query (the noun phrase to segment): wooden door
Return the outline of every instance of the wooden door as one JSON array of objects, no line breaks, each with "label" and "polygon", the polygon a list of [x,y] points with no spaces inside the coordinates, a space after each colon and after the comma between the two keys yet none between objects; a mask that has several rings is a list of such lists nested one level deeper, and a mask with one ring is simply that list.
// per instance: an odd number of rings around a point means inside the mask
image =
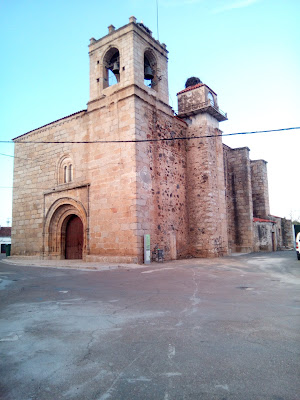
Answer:
[{"label": "wooden door", "polygon": [[66,231],[65,255],[65,259],[82,259],[83,239],[83,225],[81,219],[77,216],[73,215],[69,220],[67,224]]},{"label": "wooden door", "polygon": [[276,251],[276,239],[275,232],[272,232],[272,251]]}]

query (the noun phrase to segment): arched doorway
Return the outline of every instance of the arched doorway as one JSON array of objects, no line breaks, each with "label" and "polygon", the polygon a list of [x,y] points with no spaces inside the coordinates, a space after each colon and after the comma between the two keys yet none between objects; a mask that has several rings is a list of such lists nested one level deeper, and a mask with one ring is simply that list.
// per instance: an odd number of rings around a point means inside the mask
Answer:
[{"label": "arched doorway", "polygon": [[65,259],[82,259],[83,243],[83,225],[81,219],[76,215],[72,215],[68,220],[66,227],[65,244]]},{"label": "arched doorway", "polygon": [[47,213],[45,220],[44,230],[45,234],[44,241],[44,256],[51,259],[85,259],[86,254],[88,254],[88,226],[87,213],[82,203],[70,198],[60,198],[52,204]]}]

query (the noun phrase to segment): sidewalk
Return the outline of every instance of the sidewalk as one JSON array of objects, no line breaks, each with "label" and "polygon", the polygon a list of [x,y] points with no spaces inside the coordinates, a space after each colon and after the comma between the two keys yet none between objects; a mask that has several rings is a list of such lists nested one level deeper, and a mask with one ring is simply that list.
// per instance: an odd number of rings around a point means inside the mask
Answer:
[{"label": "sidewalk", "polygon": [[[174,260],[161,262],[151,262],[151,264],[138,264],[116,263],[94,262],[87,262],[79,259],[77,260],[50,260],[31,258],[10,256],[12,257],[0,257],[0,261],[7,264],[28,267],[42,267],[62,269],[73,269],[91,271],[100,271],[122,269],[141,269],[146,268],[157,269],[174,268],[182,266],[211,265],[217,263],[221,265],[227,264],[226,257],[216,258],[198,258]],[[238,254],[242,256],[242,253]],[[235,260],[231,261],[234,263]]]},{"label": "sidewalk", "polygon": [[[35,259],[31,259],[24,257],[9,257],[5,258],[1,258],[0,261],[4,263],[12,265],[36,267],[45,267],[61,269],[70,269],[85,270],[96,271],[113,270],[122,268],[127,269],[135,269],[149,267],[149,265],[141,264],[124,264],[112,263],[90,262],[86,262],[79,259],[77,260],[51,260]],[[161,265],[161,264],[154,263],[156,266]],[[153,262],[152,266],[154,266]]]}]

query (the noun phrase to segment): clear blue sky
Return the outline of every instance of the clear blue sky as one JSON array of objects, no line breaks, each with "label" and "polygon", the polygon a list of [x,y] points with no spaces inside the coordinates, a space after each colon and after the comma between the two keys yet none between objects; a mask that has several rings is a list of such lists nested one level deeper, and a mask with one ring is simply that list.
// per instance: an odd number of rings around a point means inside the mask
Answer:
[{"label": "clear blue sky", "polygon": [[[118,28],[128,23],[128,19],[132,14],[152,30],[154,37],[167,44],[169,52],[169,81],[170,103],[176,112],[177,106],[176,93],[184,88],[185,80],[191,76],[197,76],[218,94],[220,108],[228,113],[229,120],[220,124],[220,128],[226,133],[282,128],[300,126],[300,28],[300,0],[158,0],[158,33],[157,27],[156,0],[124,0],[120,1],[82,0],[63,1],[59,0],[0,0],[0,36],[1,46],[0,79],[0,140],[9,140],[28,131],[85,108],[89,94],[89,71],[88,44],[91,37],[98,39],[107,34],[107,27],[111,24]],[[224,143],[232,147],[248,146],[251,150],[250,155],[252,159],[265,159],[268,164],[271,213],[275,215],[300,217],[299,184],[300,130],[288,132],[243,135],[224,139]],[[0,155],[1,176],[0,191],[1,200],[0,215],[0,224],[5,225],[7,218],[11,217],[11,191],[13,172],[13,158]],[[13,156],[13,145],[0,143],[0,153]]]}]

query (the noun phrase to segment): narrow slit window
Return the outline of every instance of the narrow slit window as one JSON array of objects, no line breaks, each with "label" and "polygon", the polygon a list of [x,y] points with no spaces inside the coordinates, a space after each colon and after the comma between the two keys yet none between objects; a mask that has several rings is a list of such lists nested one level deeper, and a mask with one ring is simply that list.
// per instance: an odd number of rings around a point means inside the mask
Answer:
[{"label": "narrow slit window", "polygon": [[67,183],[67,177],[68,179],[67,172],[67,166],[64,166],[64,183]]},{"label": "narrow slit window", "polygon": [[70,183],[73,179],[73,167],[71,163],[68,168],[68,180]]}]

